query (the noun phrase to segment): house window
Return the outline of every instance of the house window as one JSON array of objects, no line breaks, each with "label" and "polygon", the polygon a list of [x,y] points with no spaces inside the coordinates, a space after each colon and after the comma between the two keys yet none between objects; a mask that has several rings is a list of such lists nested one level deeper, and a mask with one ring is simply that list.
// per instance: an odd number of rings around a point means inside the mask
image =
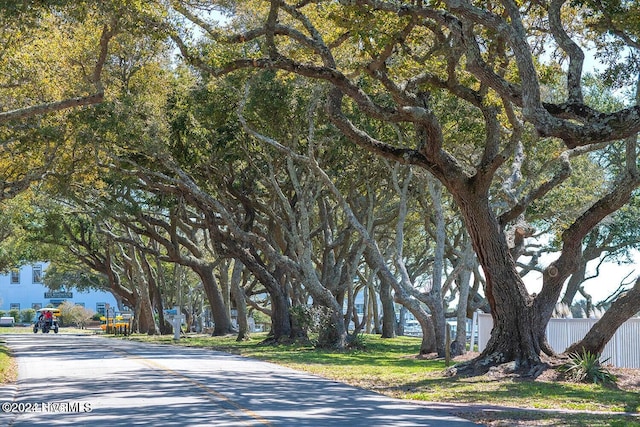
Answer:
[{"label": "house window", "polygon": [[104,316],[106,312],[106,303],[102,302],[98,302],[97,304],[96,302],[96,312]]},{"label": "house window", "polygon": [[11,273],[11,284],[19,284],[20,282],[20,271],[18,270],[12,270]]},{"label": "house window", "polygon": [[40,265],[33,266],[33,270],[32,268],[33,274],[33,283],[42,283],[42,267],[41,265]]},{"label": "house window", "polygon": [[18,310],[19,312],[20,308],[20,304],[18,303],[11,303],[10,306],[10,310]]}]

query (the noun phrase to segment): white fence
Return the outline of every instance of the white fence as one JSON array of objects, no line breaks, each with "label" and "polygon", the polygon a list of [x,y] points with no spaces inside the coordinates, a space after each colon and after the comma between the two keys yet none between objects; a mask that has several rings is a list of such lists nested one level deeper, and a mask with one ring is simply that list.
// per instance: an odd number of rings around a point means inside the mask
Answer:
[{"label": "white fence", "polygon": [[[640,318],[631,318],[621,326],[606,346],[601,357],[601,362],[609,358],[606,363],[617,367],[630,368],[640,368]],[[556,352],[561,353],[570,345],[582,339],[590,329],[599,319],[554,319],[548,323],[546,334],[549,344]],[[480,351],[484,350],[489,339],[493,325],[491,314],[478,313],[477,323],[478,327],[478,347]]]}]

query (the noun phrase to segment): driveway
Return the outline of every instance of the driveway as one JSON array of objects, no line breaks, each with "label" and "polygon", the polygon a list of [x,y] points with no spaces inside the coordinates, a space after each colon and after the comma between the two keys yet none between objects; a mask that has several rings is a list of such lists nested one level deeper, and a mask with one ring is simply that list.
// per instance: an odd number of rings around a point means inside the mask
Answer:
[{"label": "driveway", "polygon": [[220,352],[174,346],[146,344],[85,335],[48,334],[1,335],[17,358],[19,371],[17,384],[0,388],[0,425],[12,426],[70,425],[77,426],[242,426],[422,426],[465,427],[478,425],[453,416],[444,410],[391,398],[276,365]]}]

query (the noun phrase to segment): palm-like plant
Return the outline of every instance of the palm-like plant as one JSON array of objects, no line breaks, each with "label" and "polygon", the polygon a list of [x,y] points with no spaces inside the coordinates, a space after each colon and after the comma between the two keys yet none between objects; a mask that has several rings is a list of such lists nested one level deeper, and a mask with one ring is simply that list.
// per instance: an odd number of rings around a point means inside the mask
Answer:
[{"label": "palm-like plant", "polygon": [[608,358],[601,362],[600,359],[601,354],[595,354],[583,349],[582,353],[575,352],[569,354],[569,361],[559,368],[560,372],[564,373],[568,379],[577,382],[590,382],[604,384],[612,384],[617,382],[617,377],[608,370],[603,364],[610,360]]}]

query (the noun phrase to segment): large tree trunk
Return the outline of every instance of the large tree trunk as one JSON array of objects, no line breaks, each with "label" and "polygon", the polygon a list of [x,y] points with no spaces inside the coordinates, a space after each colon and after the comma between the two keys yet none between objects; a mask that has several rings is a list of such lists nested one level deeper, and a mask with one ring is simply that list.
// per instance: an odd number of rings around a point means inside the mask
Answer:
[{"label": "large tree trunk", "polygon": [[133,245],[129,245],[121,248],[121,253],[125,267],[125,271],[129,281],[133,284],[134,292],[137,293],[138,309],[136,315],[139,316],[139,324],[140,332],[150,335],[154,335],[159,333],[159,329],[155,321],[153,310],[152,300],[148,283],[148,278],[145,273],[140,261],[144,256]]},{"label": "large tree trunk", "polygon": [[192,267],[202,281],[205,292],[211,308],[214,326],[213,336],[221,336],[232,333],[233,331],[228,309],[226,305],[220,288],[215,278],[212,265],[206,264]]},{"label": "large tree trunk", "polygon": [[515,361],[515,367],[526,369],[539,365],[541,348],[547,348],[544,333],[549,318],[534,315],[533,301],[518,273],[506,240],[497,220],[489,206],[487,199],[467,197],[458,201],[477,256],[486,277],[486,287],[485,291],[491,310],[494,325],[490,339],[481,355],[468,365],[480,371],[487,369],[492,365]]},{"label": "large tree trunk", "polygon": [[568,354],[576,352],[581,354],[584,350],[594,354],[601,354],[607,344],[621,325],[630,318],[640,311],[640,276],[636,281],[634,287],[621,296],[612,304],[610,308],[602,317],[590,330],[581,341],[573,344],[564,351]]},{"label": "large tree trunk", "polygon": [[161,276],[161,270],[162,266],[159,260],[156,259],[157,271],[156,276],[147,258],[144,254],[141,254],[141,258],[142,266],[148,279],[149,292],[153,310],[158,316],[158,326],[160,334],[170,334],[170,324],[164,320],[164,307],[158,281]]},{"label": "large tree trunk", "polygon": [[429,293],[425,299],[424,299],[431,313],[430,320],[431,327],[433,328],[433,335],[431,339],[433,339],[435,344],[435,350],[439,357],[446,357],[446,336],[447,326],[443,304],[441,296],[439,292],[434,293],[437,295]]},{"label": "large tree trunk", "polygon": [[396,325],[395,310],[394,303],[390,284],[383,280],[380,283],[380,300],[382,307],[382,338],[395,338],[396,336],[395,323]]},{"label": "large tree trunk", "polygon": [[437,353],[436,339],[435,334],[435,328],[433,323],[431,317],[428,316],[424,317],[419,311],[417,314],[413,313],[419,323],[421,327],[422,335],[421,345],[419,351],[420,355],[424,355],[433,353]]},{"label": "large tree trunk", "polygon": [[248,313],[244,290],[243,289],[241,284],[242,280],[242,272],[244,267],[240,261],[234,259],[234,264],[231,277],[231,293],[237,310],[238,332],[237,340],[242,341],[249,338],[250,334],[248,319]]},{"label": "large tree trunk", "polygon": [[233,255],[237,257],[265,288],[270,296],[271,304],[271,328],[269,341],[279,342],[283,339],[288,339],[297,338],[294,334],[300,334],[299,330],[293,327],[291,315],[291,305],[284,286],[278,281],[274,275],[270,273],[254,254],[247,250],[240,248],[234,248]]},{"label": "large tree trunk", "polygon": [[139,306],[136,314],[139,318],[138,325],[140,333],[146,333],[149,335],[156,335],[159,331],[154,319],[151,301],[148,294],[148,289],[144,286],[145,289],[140,289],[138,301],[139,301]]},{"label": "large tree trunk", "polygon": [[140,267],[135,257],[135,250],[131,247],[131,259],[126,263],[128,271],[129,279],[132,283],[137,283],[137,285],[133,286],[136,297],[137,305],[135,309],[135,315],[138,320],[138,332],[150,335],[154,335],[159,333],[158,327],[155,322],[151,298],[148,285],[146,279],[139,269]]},{"label": "large tree trunk", "polygon": [[[231,288],[229,272],[229,260],[223,260],[218,264],[218,268],[219,274],[218,283],[224,305],[226,310],[226,314],[231,321],[232,313],[232,303]],[[233,330],[233,324],[231,323],[231,326]]]}]

